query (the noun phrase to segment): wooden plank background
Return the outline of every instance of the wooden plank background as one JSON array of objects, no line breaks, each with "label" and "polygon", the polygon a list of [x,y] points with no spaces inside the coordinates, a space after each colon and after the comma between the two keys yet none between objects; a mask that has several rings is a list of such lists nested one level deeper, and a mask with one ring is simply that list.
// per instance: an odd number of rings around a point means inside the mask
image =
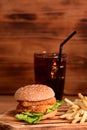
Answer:
[{"label": "wooden plank background", "polygon": [[77,33],[71,40],[67,42],[63,49],[63,52],[67,54],[67,64],[66,79],[64,93],[67,94],[77,94],[77,92],[81,92],[85,94],[87,94],[87,43],[87,0],[23,0],[25,1],[17,0],[0,0],[0,94],[13,94],[17,88],[18,88],[25,85],[34,83],[33,55],[35,51],[36,52],[45,50],[49,52],[58,51],[59,46],[62,41],[71,33],[76,29]]}]

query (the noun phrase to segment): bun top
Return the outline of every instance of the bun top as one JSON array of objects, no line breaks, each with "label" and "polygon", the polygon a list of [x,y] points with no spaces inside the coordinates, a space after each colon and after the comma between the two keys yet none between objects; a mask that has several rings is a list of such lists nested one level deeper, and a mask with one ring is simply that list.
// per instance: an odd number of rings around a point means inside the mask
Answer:
[{"label": "bun top", "polygon": [[39,84],[32,84],[34,85],[29,85],[19,88],[15,93],[15,99],[21,101],[38,101],[45,100],[51,98],[55,96],[55,94],[52,88],[49,87],[45,85]]}]

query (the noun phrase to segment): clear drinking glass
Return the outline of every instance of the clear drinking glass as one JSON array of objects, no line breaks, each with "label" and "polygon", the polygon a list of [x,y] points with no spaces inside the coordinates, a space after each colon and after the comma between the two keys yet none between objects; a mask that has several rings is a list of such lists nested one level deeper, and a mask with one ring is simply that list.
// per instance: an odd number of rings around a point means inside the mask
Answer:
[{"label": "clear drinking glass", "polygon": [[42,84],[47,85],[53,89],[55,93],[55,96],[57,100],[61,100],[63,95],[64,87],[65,80],[66,66],[66,54],[62,54],[61,61],[60,65],[58,67],[59,56],[58,58],[58,53],[35,53],[34,56],[34,67],[35,79],[35,83],[38,84]]}]

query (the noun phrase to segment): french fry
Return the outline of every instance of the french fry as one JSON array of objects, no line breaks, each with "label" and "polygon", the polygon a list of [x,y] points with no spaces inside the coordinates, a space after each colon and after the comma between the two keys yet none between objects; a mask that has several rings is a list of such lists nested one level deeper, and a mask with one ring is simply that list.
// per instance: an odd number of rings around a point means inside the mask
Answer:
[{"label": "french fry", "polygon": [[80,122],[80,123],[84,123],[86,121],[87,117],[87,111],[84,111],[84,113]]},{"label": "french fry", "polygon": [[80,93],[78,93],[78,97],[80,98],[74,100],[76,101],[73,102],[70,100],[66,98],[64,100],[67,104],[69,108],[68,109],[65,113],[66,114],[61,115],[60,118],[64,118],[71,121],[71,123],[79,123],[77,122],[81,123],[85,123],[83,122],[87,121],[87,96],[84,96]]},{"label": "french fry", "polygon": [[69,120],[73,120],[73,119],[76,114],[76,111],[73,112],[68,115],[69,116],[65,118]]},{"label": "french fry", "polygon": [[87,102],[87,96],[84,97]]},{"label": "french fry", "polygon": [[79,98],[81,98],[85,107],[87,107],[87,101],[85,96],[84,96],[80,93],[78,93]]},{"label": "french fry", "polygon": [[87,109],[82,101],[79,101],[78,104],[83,110],[87,111]]},{"label": "french fry", "polygon": [[66,102],[70,105],[74,105],[74,103],[68,99],[66,98],[64,99],[65,101]]},{"label": "french fry", "polygon": [[60,118],[67,118],[70,114],[71,113],[66,113],[62,115],[61,114]]},{"label": "french fry", "polygon": [[73,111],[77,111],[79,108],[79,106],[77,105],[73,105],[72,108]]},{"label": "french fry", "polygon": [[78,96],[80,99],[84,99],[84,96],[80,93],[78,93]]},{"label": "french fry", "polygon": [[72,121],[73,124],[79,122],[81,119],[81,117],[79,117],[73,120]]},{"label": "french fry", "polygon": [[87,109],[87,102],[84,97],[83,102],[84,105]]}]

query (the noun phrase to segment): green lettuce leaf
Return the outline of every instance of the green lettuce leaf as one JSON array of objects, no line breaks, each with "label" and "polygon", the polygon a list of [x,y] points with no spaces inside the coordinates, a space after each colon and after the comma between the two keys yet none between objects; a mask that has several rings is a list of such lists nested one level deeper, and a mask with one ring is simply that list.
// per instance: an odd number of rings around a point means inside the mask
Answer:
[{"label": "green lettuce leaf", "polygon": [[63,104],[63,101],[59,101],[57,100],[56,104],[52,107],[47,110],[46,113],[46,114],[56,110],[57,108]]},{"label": "green lettuce leaf", "polygon": [[41,118],[44,114],[40,113],[33,113],[23,112],[19,114],[16,114],[16,118],[19,120],[22,120],[28,123],[33,124],[39,122]]},{"label": "green lettuce leaf", "polygon": [[33,124],[38,123],[44,115],[51,112],[56,110],[59,106],[61,106],[63,102],[61,101],[57,101],[55,105],[47,110],[46,113],[42,114],[44,113],[35,113],[23,112],[19,114],[15,114],[17,115],[15,116],[18,120],[22,120],[28,123]]}]

